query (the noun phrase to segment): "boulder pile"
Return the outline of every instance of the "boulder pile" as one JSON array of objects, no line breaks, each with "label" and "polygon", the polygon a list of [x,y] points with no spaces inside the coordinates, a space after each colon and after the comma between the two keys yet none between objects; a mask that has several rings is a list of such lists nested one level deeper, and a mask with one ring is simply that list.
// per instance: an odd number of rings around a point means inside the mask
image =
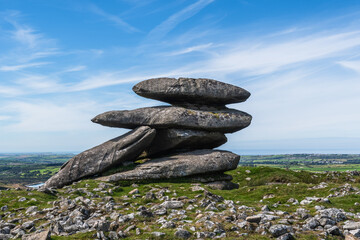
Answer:
[{"label": "boulder pile", "polygon": [[[171,104],[171,106],[146,107],[128,111],[110,111],[98,115],[91,121],[105,126],[121,128],[129,128],[133,130],[125,134],[79,154],[63,165],[58,173],[51,177],[45,184],[46,188],[54,187],[58,188],[83,178],[98,176],[108,170],[131,164],[133,169],[123,170],[111,175],[99,177],[100,180],[112,182],[123,180],[167,179],[185,177],[192,177],[204,182],[219,180],[231,180],[231,176],[222,173],[236,168],[240,159],[238,155],[227,151],[211,150],[227,142],[226,133],[232,133],[247,127],[251,122],[252,116],[242,111],[227,108],[226,104],[236,103],[245,101],[251,94],[242,88],[214,80],[202,78],[157,78],[143,81],[133,86],[133,91],[140,96],[165,102]],[[235,186],[227,183],[224,188],[230,188]]]}]

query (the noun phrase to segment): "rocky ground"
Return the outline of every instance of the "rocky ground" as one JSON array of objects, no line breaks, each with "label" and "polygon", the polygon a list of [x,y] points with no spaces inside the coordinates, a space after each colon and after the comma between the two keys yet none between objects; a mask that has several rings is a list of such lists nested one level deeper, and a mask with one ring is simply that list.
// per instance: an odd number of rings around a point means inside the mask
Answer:
[{"label": "rocky ground", "polygon": [[0,195],[1,218],[0,225],[0,239],[161,239],[299,239],[360,239],[360,172],[339,172],[320,173],[300,172],[264,167],[240,167],[227,173],[233,176],[233,181],[241,186],[237,190],[216,190],[205,184],[192,183],[183,178],[175,182],[161,182],[135,183],[123,182],[112,184],[94,180],[83,180],[58,190],[46,189],[40,191],[31,189],[17,189],[1,190]]}]

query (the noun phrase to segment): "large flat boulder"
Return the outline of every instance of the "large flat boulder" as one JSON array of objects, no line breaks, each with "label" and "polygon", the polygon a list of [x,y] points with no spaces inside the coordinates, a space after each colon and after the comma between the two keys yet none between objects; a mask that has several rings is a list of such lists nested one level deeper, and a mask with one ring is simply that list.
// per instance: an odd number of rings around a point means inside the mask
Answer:
[{"label": "large flat boulder", "polygon": [[151,144],[145,152],[146,156],[151,156],[169,152],[178,151],[186,151],[198,149],[210,149],[215,148],[227,142],[227,138],[223,133],[217,132],[212,132],[195,130],[177,129],[157,129],[155,137]]},{"label": "large flat boulder", "polygon": [[143,126],[121,136],[108,141],[100,145],[85,151],[75,156],[63,165],[59,172],[46,181],[44,185],[45,189],[51,187],[58,188],[71,183],[84,177],[91,176],[107,170],[112,167],[119,166],[123,162],[133,161],[149,146],[156,134],[156,130],[146,126]]},{"label": "large flat boulder", "polygon": [[144,97],[174,104],[181,104],[186,103],[204,105],[224,105],[232,103],[244,102],[250,95],[250,93],[244,89],[233,85],[211,79],[201,78],[195,79],[197,78],[155,78],[140,82],[133,87],[133,91],[137,94]]},{"label": "large flat boulder", "polygon": [[149,126],[153,128],[172,128],[189,129],[230,133],[240,130],[250,125],[252,117],[247,113],[233,109],[226,109],[215,111],[210,111],[189,109],[182,107],[159,106],[157,107],[149,107],[132,110],[116,111],[111,111],[100,114],[91,120],[95,123],[98,123],[105,126],[125,128],[135,128],[139,126]]},{"label": "large flat boulder", "polygon": [[157,179],[165,179],[183,177],[207,173],[221,172],[236,169],[240,160],[240,156],[230,152],[214,150],[198,150],[179,154],[161,158],[153,159],[139,165],[133,170],[122,172],[100,178],[99,179],[105,181],[136,180]]}]

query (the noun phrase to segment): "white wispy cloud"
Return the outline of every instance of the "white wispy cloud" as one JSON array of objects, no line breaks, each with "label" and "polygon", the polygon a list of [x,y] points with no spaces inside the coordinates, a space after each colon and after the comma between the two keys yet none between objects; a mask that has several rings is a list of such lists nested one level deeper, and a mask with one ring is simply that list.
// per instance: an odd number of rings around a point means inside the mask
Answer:
[{"label": "white wispy cloud", "polygon": [[194,46],[188,47],[184,49],[178,50],[165,54],[165,55],[172,56],[182,55],[185,54],[199,51],[203,51],[207,49],[208,49],[213,46],[213,43],[209,43],[207,44],[196,45]]},{"label": "white wispy cloud", "polygon": [[360,73],[360,61],[341,61],[337,63],[344,67],[352,70],[358,73]]},{"label": "white wispy cloud", "polygon": [[129,24],[119,17],[106,12],[97,6],[93,4],[89,6],[90,11],[98,15],[122,28],[127,31],[132,32],[140,32],[140,30]]},{"label": "white wispy cloud", "polygon": [[[7,130],[19,132],[53,132],[86,130],[92,127],[90,120],[94,113],[92,112],[96,104],[90,101],[78,103],[60,103],[45,101],[33,100],[28,102],[16,101],[8,103],[6,107],[2,110],[12,111],[16,120],[11,125],[7,126]],[[92,110],[86,110],[91,108]]]},{"label": "white wispy cloud", "polygon": [[23,91],[17,87],[15,86],[4,85],[0,85],[0,94],[4,97],[12,97],[20,95],[24,94],[23,93]]},{"label": "white wispy cloud", "polygon": [[27,74],[15,80],[14,82],[23,89],[23,92],[31,94],[51,93],[58,92],[64,92],[65,86],[64,84],[59,83],[58,76],[54,75],[50,76],[45,75]]},{"label": "white wispy cloud", "polygon": [[10,116],[2,115],[0,115],[0,121],[2,121],[7,120],[11,118]]},{"label": "white wispy cloud", "polygon": [[37,62],[33,63],[24,64],[16,65],[8,65],[0,66],[0,71],[6,72],[13,71],[18,71],[26,68],[37,67],[38,67],[49,64],[49,62]]},{"label": "white wispy cloud", "polygon": [[75,72],[82,71],[87,69],[87,67],[83,65],[78,65],[80,66],[76,66],[68,68],[62,71],[63,72]]},{"label": "white wispy cloud", "polygon": [[255,40],[245,43],[241,40],[240,43],[224,44],[227,48],[218,50],[211,59],[203,61],[197,64],[192,64],[186,69],[182,69],[183,72],[197,73],[208,72],[224,72],[229,73],[238,72],[242,72],[247,75],[255,75],[268,74],[298,63],[310,62],[316,60],[335,57],[339,57],[345,55],[349,55],[344,51],[360,46],[360,31],[351,31],[347,32],[334,32],[331,34],[312,35],[303,37],[266,43],[266,38],[263,42]]},{"label": "white wispy cloud", "polygon": [[152,30],[150,32],[147,37],[148,40],[153,40],[160,39],[162,38],[179,24],[184,21],[194,16],[195,15],[204,8],[211,3],[215,1],[213,0],[199,0],[178,12],[172,15]]}]

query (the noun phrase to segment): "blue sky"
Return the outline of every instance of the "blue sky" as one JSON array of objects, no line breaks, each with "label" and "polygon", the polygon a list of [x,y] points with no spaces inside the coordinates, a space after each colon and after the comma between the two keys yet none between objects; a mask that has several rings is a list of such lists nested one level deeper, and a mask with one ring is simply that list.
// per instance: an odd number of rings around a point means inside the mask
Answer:
[{"label": "blue sky", "polygon": [[253,114],[253,123],[246,129],[228,136],[229,142],[221,148],[242,154],[255,153],[294,153],[298,152],[319,153],[360,153],[360,2],[356,0],[296,0],[292,1],[284,0],[180,0],[176,1],[154,0],[111,0],[107,1],[29,0],[0,0],[0,152],[79,152],[127,132],[123,129],[108,128],[91,123],[90,119],[103,111],[131,109],[148,106],[162,105],[162,103],[137,96],[131,89],[133,85],[142,80],[158,76],[177,77],[208,77],[240,86],[250,91],[252,95],[247,102],[229,106]]}]

